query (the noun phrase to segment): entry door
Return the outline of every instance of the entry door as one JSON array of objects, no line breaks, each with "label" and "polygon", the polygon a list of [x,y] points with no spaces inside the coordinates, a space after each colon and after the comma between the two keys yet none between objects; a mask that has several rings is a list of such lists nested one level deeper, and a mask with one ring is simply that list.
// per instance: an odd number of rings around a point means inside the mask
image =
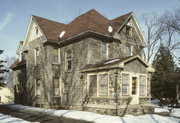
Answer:
[{"label": "entry door", "polygon": [[138,81],[137,77],[133,76],[131,79],[131,91],[132,99],[131,104],[139,104],[138,90]]}]

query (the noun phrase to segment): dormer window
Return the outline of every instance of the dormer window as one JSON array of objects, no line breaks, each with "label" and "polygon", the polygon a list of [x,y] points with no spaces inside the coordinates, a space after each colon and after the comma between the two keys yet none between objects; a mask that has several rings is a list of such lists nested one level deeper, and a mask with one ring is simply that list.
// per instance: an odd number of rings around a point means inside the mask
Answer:
[{"label": "dormer window", "polygon": [[37,27],[35,27],[36,35],[38,35],[39,31]]}]

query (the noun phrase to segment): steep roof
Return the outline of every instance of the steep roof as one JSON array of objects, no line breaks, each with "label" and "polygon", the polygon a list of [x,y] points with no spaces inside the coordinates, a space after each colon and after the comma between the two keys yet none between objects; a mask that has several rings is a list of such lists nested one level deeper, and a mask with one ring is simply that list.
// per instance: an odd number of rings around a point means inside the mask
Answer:
[{"label": "steep roof", "polygon": [[[43,18],[36,16],[33,15],[33,17],[37,23],[38,24],[48,40],[57,41],[59,41],[59,34],[63,31],[65,31],[65,33],[61,40],[65,40],[74,36],[76,36],[85,32],[89,31],[103,35],[108,36],[113,36],[117,31],[123,25],[127,19],[131,16],[132,12],[121,16],[116,18],[112,20],[110,20],[105,17],[96,11],[96,10],[93,9],[81,15],[76,18],[71,22],[69,24],[65,24],[57,22]],[[112,26],[113,30],[112,32],[108,32],[108,27],[111,26]]]},{"label": "steep roof", "polygon": [[33,17],[43,32],[47,39],[53,41],[57,41],[59,40],[59,36],[60,32],[62,32],[64,30],[65,24],[54,21],[40,17],[32,15],[34,16],[31,17]]}]

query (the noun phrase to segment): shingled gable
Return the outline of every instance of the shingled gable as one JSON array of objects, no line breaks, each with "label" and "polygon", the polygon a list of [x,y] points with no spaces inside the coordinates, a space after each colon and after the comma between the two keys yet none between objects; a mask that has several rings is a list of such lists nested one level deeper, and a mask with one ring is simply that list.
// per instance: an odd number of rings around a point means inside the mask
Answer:
[{"label": "shingled gable", "polygon": [[140,56],[136,55],[135,56],[123,57],[110,60],[105,61],[91,65],[86,66],[86,67],[81,69],[82,72],[87,72],[92,71],[96,70],[94,71],[106,69],[119,68],[124,68],[124,65],[127,63],[132,62],[132,61],[137,59],[139,61],[145,66],[146,66],[147,71],[150,72],[155,72],[155,70],[147,63],[140,57]]}]

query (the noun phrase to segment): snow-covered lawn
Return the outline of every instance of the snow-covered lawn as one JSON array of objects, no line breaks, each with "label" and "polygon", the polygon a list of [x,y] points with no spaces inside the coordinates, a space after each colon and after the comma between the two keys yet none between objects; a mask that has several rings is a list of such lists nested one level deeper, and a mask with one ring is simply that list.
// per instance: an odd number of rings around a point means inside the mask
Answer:
[{"label": "snow-covered lawn", "polygon": [[26,121],[22,119],[13,117],[6,115],[0,113],[0,123],[31,123],[28,121]]},{"label": "snow-covered lawn", "polygon": [[139,116],[134,116],[128,115],[124,117],[113,116],[97,114],[95,113],[82,111],[68,110],[62,110],[48,109],[32,107],[28,106],[18,105],[11,105],[10,107],[15,109],[19,109],[19,111],[24,112],[30,112],[43,113],[54,116],[59,116],[63,117],[76,119],[80,120],[91,121],[95,123],[158,123],[179,123],[180,121],[180,119],[172,117],[167,117],[154,114],[150,115],[150,114]]}]

